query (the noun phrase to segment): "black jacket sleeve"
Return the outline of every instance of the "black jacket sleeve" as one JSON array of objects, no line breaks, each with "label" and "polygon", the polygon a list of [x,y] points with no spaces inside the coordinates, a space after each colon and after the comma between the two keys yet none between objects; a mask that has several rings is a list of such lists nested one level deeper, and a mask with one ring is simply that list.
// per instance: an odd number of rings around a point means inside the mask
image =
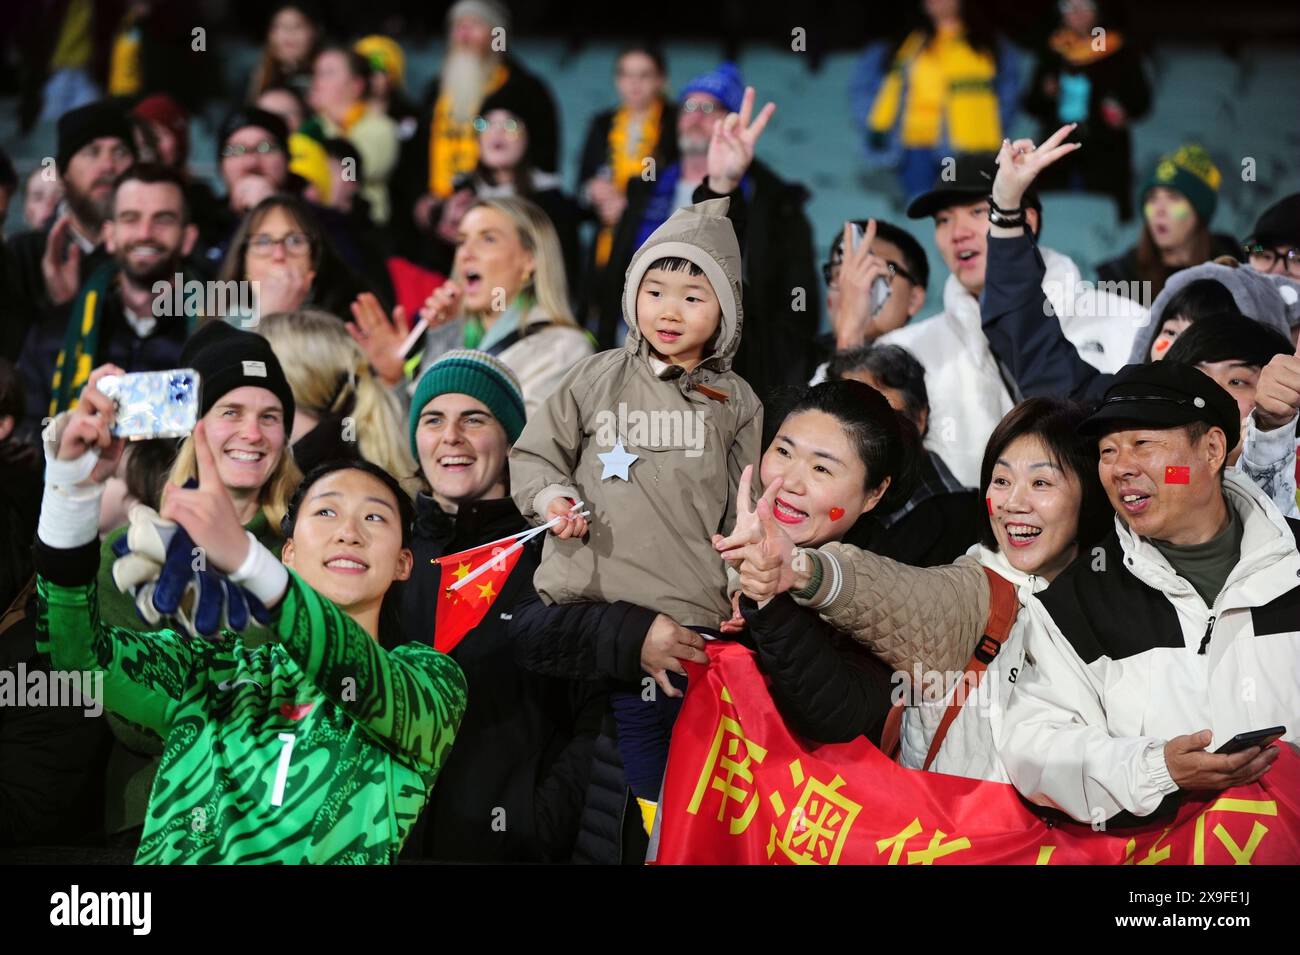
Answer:
[{"label": "black jacket sleeve", "polygon": [[1046,268],[1032,235],[1026,230],[1024,235],[1012,238],[988,237],[988,257],[981,312],[983,330],[995,358],[1007,369],[1024,397],[1041,396],[1066,397],[1085,402],[1099,400],[1113,377],[1102,373],[1082,359],[1072,343],[1065,336],[1042,287]]},{"label": "black jacket sleeve", "polygon": [[891,670],[821,619],[813,610],[799,606],[785,593],[761,608],[747,597],[741,597],[740,606],[764,672],[771,678],[771,693],[781,713],[795,731],[813,742],[846,742],[864,735],[877,744],[891,705]]},{"label": "black jacket sleeve", "polygon": [[546,606],[536,594],[531,594],[515,605],[510,629],[520,667],[535,673],[574,680],[595,681],[611,680],[628,683],[636,683],[643,673],[640,664],[641,647],[657,612],[623,601],[613,603],[591,602]]},{"label": "black jacket sleeve", "polygon": [[[748,217],[748,209],[742,186],[738,186],[735,190],[724,197],[730,199],[728,210],[728,217],[732,224],[736,234],[738,242],[743,250]],[[725,195],[718,193],[710,189],[707,176],[692,193],[692,203],[698,203],[717,198],[721,198]]]},{"label": "black jacket sleeve", "polygon": [[590,776],[596,738],[600,732],[607,705],[607,694],[588,684],[570,684],[567,689],[573,716],[572,733],[544,775],[539,778],[534,793],[534,832],[545,856],[552,863],[567,862],[571,856],[578,831]]}]

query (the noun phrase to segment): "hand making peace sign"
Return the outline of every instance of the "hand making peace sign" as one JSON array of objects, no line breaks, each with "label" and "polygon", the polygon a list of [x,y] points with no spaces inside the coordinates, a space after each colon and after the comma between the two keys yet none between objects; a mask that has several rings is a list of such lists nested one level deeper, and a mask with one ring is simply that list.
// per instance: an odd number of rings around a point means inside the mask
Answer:
[{"label": "hand making peace sign", "polygon": [[769,101],[756,118],[751,119],[755,97],[754,87],[746,87],[740,113],[731,113],[714,125],[707,154],[708,183],[711,190],[724,195],[734,191],[752,163],[756,144],[776,108],[775,104]]}]

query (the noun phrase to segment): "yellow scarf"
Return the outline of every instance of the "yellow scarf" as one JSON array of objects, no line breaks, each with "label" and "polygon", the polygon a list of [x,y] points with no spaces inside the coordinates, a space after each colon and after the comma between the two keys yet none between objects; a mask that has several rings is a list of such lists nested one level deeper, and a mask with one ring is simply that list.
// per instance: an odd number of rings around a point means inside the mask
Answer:
[{"label": "yellow scarf", "polygon": [[[429,191],[439,199],[451,195],[453,179],[460,173],[472,171],[478,163],[478,135],[472,120],[465,122],[458,121],[452,116],[450,97],[445,91],[439,97],[434,108],[429,146]],[[508,79],[509,69],[503,63],[497,65],[484,90],[484,98],[499,89]]]},{"label": "yellow scarf", "polygon": [[367,114],[368,108],[367,104],[364,100],[360,100],[349,107],[342,120],[340,126],[343,136],[347,135],[359,120]]},{"label": "yellow scarf", "polygon": [[[620,108],[614,116],[608,137],[608,151],[612,185],[622,194],[626,193],[628,181],[642,174],[644,159],[653,155],[657,148],[663,107],[662,101],[656,98],[648,110],[639,130],[637,139],[632,140],[629,135],[630,111],[625,107]],[[597,236],[595,248],[595,264],[602,268],[608,260],[612,249],[613,227],[602,227]]]},{"label": "yellow scarf", "polygon": [[[960,30],[943,29],[928,41],[920,31],[910,34],[901,45],[868,116],[869,129],[885,133],[894,128],[902,112],[899,140],[903,148],[928,148],[938,145],[946,127],[948,142],[957,151],[993,150],[1000,146],[1002,134],[994,83],[997,62],[991,54],[972,50]],[[906,73],[907,102],[901,103]]]},{"label": "yellow scarf", "polygon": [[132,96],[138,94],[142,84],[140,57],[140,31],[134,17],[130,15],[123,23],[114,38],[110,56],[108,75],[108,95],[113,96]]}]

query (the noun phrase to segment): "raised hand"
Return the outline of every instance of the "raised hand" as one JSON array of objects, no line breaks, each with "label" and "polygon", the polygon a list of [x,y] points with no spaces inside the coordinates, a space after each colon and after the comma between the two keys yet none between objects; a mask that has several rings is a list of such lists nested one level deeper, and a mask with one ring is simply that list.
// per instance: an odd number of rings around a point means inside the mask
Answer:
[{"label": "raised hand", "polygon": [[400,348],[405,339],[405,312],[401,305],[394,307],[391,322],[373,293],[365,292],[360,294],[350,307],[355,322],[347,323],[346,327],[353,338],[359,345],[376,374],[391,387],[402,380],[404,363]]},{"label": "raised hand", "polygon": [[231,195],[231,203],[235,211],[241,213],[248,211],[275,192],[275,188],[270,179],[258,174],[250,174],[243,177],[234,184]]},{"label": "raised hand", "polygon": [[463,295],[463,291],[459,284],[453,281],[446,281],[433,291],[426,299],[419,312],[420,318],[426,322],[429,327],[434,328],[453,320],[458,314]]},{"label": "raised hand", "polygon": [[41,262],[42,276],[51,302],[56,305],[65,304],[74,297],[80,285],[80,265],[81,251],[71,235],[72,219],[70,214],[64,214],[57,221],[48,234]]},{"label": "raised hand", "polygon": [[1261,372],[1256,390],[1254,416],[1258,427],[1265,431],[1271,431],[1288,424],[1300,409],[1300,347],[1294,355],[1275,355]]},{"label": "raised hand", "polygon": [[124,446],[123,439],[113,437],[111,431],[115,419],[116,407],[114,401],[100,392],[97,386],[100,379],[107,375],[121,375],[126,372],[114,365],[102,365],[92,371],[77,404],[56,432],[56,459],[66,461],[76,460],[88,451],[95,450],[100,456],[88,479],[90,483],[101,484],[114,474]]},{"label": "raised hand", "polygon": [[1010,210],[1018,208],[1025,192],[1043,169],[1081,147],[1081,143],[1064,143],[1065,138],[1076,128],[1077,124],[1072,123],[1064,125],[1037,147],[1029,139],[1021,139],[1014,142],[1004,140],[997,158],[998,169],[992,188],[993,201],[999,208]]},{"label": "raised hand", "polygon": [[795,549],[794,542],[774,518],[771,503],[765,495],[756,508],[761,534],[760,542],[744,547],[739,571],[742,592],[761,606],[778,594],[789,590],[794,584],[794,573],[791,565]]},{"label": "raised hand", "polygon": [[729,113],[724,119],[714,125],[707,154],[708,185],[717,194],[728,194],[734,191],[753,161],[755,146],[776,108],[774,102],[767,103],[756,118],[752,118],[755,92],[754,87],[746,87],[740,113]]},{"label": "raised hand", "polygon": [[198,472],[198,486],[190,489],[170,482],[166,487],[160,514],[163,518],[179,524],[187,531],[196,547],[201,548],[211,566],[224,573],[230,573],[239,568],[247,557],[250,543],[235,511],[233,503],[219,476],[215,459],[206,438],[204,421],[196,425],[191,437],[195,452]]},{"label": "raised hand", "polygon": [[[727,553],[752,543],[757,543],[761,538],[761,530],[753,504],[751,486],[753,466],[746,466],[742,472],[737,492],[737,511],[736,522],[730,535],[725,537],[720,534],[713,535],[712,542],[716,550],[722,553],[723,559],[732,559]],[[783,483],[783,478],[777,478],[764,493],[764,498],[773,502]]]},{"label": "raised hand", "polygon": [[832,321],[836,334],[836,349],[841,350],[855,348],[889,330],[873,327],[872,287],[878,277],[890,278],[886,261],[871,251],[877,229],[876,220],[870,219],[863,238],[855,250],[852,245],[853,225],[846,222],[843,237],[843,255],[838,280],[839,293]]},{"label": "raised hand", "polygon": [[306,300],[315,277],[315,272],[286,265],[272,268],[258,283],[258,311],[262,316],[283,312],[297,311]]}]

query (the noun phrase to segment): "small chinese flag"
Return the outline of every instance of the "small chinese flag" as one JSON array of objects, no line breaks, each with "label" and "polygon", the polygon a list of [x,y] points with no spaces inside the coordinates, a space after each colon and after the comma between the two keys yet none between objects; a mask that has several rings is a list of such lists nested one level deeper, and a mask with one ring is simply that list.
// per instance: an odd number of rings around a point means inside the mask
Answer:
[{"label": "small chinese flag", "polygon": [[[518,561],[523,548],[515,548],[512,553],[509,541],[492,543],[435,559],[441,568],[441,584],[436,611],[434,647],[441,652],[450,653],[471,629],[478,625],[501,592],[507,579]],[[494,565],[466,585],[454,591],[448,588],[486,563]]]},{"label": "small chinese flag", "polygon": [[1166,484],[1189,484],[1190,478],[1190,468],[1187,466],[1167,466],[1165,470],[1165,475],[1164,480]]}]

